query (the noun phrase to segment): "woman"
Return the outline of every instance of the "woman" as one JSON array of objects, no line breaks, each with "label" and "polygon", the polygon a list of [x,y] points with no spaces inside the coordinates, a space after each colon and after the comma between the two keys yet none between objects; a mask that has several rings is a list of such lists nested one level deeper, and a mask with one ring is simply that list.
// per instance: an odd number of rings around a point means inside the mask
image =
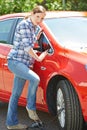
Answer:
[{"label": "woman", "polygon": [[[18,122],[17,107],[19,98],[22,92],[26,80],[29,80],[29,84],[28,91],[26,108],[29,116],[32,120],[36,121],[40,121],[40,120],[36,112],[36,93],[38,85],[40,81],[40,79],[38,75],[30,69],[30,67],[33,63],[35,59],[36,60],[39,62],[40,62],[44,59],[47,54],[47,51],[43,52],[40,56],[37,55],[33,49],[34,44],[37,39],[36,40],[35,31],[36,27],[42,22],[46,14],[46,12],[45,8],[41,6],[38,6],[34,8],[30,16],[19,23],[16,29],[14,41],[14,45],[7,57],[8,61],[8,66],[10,70],[14,73],[14,81],[12,94],[10,98],[8,109],[7,116],[6,124],[8,129],[23,129],[27,128],[27,126]],[[39,35],[38,36],[39,38]]]}]

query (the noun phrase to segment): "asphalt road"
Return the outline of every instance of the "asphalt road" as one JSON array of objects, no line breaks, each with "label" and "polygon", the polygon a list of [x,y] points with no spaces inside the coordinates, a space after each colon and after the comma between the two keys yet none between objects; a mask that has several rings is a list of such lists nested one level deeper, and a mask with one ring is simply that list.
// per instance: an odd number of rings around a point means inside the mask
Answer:
[{"label": "asphalt road", "polygon": [[[47,113],[41,111],[37,111],[38,114],[41,120],[44,122],[45,126],[44,130],[58,130],[57,124],[58,126],[57,122],[57,118],[56,118],[53,116]],[[7,129],[5,124],[7,111],[8,105],[7,103],[1,103],[0,101],[0,130],[7,130]],[[23,123],[27,125],[31,126],[32,122],[29,118],[26,110],[24,107],[18,107],[18,114],[20,123]],[[41,130],[37,128],[32,129],[30,128],[27,130]],[[82,130],[87,130],[87,126],[84,126],[86,127]]]},{"label": "asphalt road", "polygon": [[[47,113],[39,111],[37,111],[38,114],[41,120],[44,122],[45,126],[45,130],[58,130],[57,123],[57,121],[55,117]],[[6,119],[7,110],[8,104],[4,103],[0,103],[0,130],[7,130],[5,123]],[[30,126],[32,123],[33,122],[29,119],[26,109],[23,107],[18,107],[18,114],[20,123],[22,123],[26,124]],[[29,130],[40,130],[36,128],[33,129],[29,128]]]}]

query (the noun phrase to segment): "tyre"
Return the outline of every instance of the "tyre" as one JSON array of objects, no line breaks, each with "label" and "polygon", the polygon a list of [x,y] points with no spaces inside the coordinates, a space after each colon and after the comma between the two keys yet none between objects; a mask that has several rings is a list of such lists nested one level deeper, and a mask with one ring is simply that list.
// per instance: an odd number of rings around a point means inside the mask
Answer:
[{"label": "tyre", "polygon": [[56,103],[57,109],[57,114],[58,124],[59,130],[82,130],[83,119],[80,105],[77,94],[76,93],[73,87],[68,80],[62,80],[58,82],[57,87]]}]

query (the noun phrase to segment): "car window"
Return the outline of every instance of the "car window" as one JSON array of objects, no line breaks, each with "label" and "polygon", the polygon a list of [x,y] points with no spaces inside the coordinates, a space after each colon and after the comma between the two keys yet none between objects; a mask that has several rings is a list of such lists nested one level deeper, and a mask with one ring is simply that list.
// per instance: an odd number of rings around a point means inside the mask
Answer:
[{"label": "car window", "polygon": [[[45,32],[42,32],[42,34],[40,35],[40,38],[38,39],[37,44],[38,44],[38,49],[36,48],[36,50],[40,51],[40,52],[43,52],[43,51],[48,50],[48,53],[53,53],[53,49],[52,46],[48,38],[47,38],[47,36],[45,35]],[[36,36],[41,29],[38,25],[37,29],[36,29]],[[35,48],[34,49],[35,49]]]},{"label": "car window", "polygon": [[45,19],[45,22],[48,27],[50,31],[58,42],[60,44],[65,47],[73,49],[73,48],[76,49],[74,48],[78,49],[77,48],[87,47],[87,28],[86,30],[87,24],[87,17],[71,17],[67,18],[63,17],[65,18],[57,18],[49,19]]},{"label": "car window", "polygon": [[8,39],[10,32],[11,29],[14,21],[14,19],[7,19],[9,20],[0,21],[0,43],[7,43],[8,41]]},{"label": "car window", "polygon": [[19,17],[18,22],[17,24],[21,22],[24,18],[20,18]]},{"label": "car window", "polygon": [[50,42],[46,36],[44,32],[43,32],[40,37],[38,41],[38,45],[40,46],[40,51],[42,52],[46,50],[48,50],[48,53],[53,53],[53,50]]}]

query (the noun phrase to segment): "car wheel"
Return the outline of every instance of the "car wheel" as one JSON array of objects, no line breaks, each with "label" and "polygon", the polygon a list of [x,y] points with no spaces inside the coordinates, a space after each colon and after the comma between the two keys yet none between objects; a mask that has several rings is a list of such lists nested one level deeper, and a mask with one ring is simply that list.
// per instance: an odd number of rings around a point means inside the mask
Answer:
[{"label": "car wheel", "polygon": [[77,94],[76,93],[72,85],[66,80],[62,80],[58,82],[57,87],[57,97],[56,95],[57,99],[56,101],[57,107],[57,114],[58,122],[58,126],[60,130],[81,130],[82,128],[83,119],[80,105]]}]

